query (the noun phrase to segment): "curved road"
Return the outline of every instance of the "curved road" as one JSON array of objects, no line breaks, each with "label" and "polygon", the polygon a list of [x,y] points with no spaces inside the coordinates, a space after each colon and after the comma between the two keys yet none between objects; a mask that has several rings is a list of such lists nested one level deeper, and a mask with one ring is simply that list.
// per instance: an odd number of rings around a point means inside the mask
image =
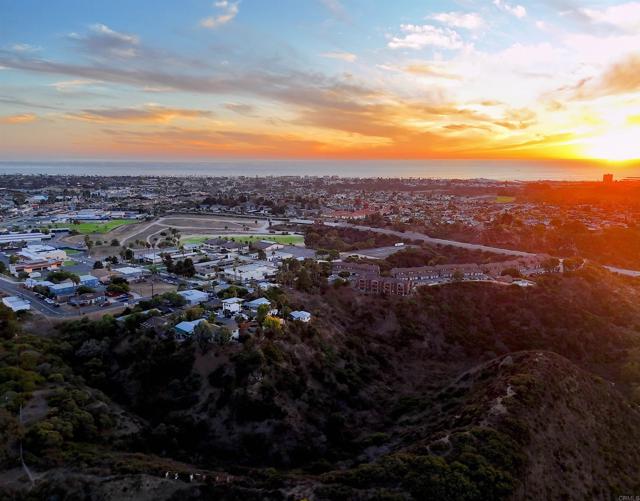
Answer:
[{"label": "curved road", "polygon": [[535,253],[520,251],[470,243],[443,239],[432,237],[425,234],[410,231],[402,232],[385,228],[380,228],[344,223],[324,223],[328,226],[339,227],[348,227],[364,231],[371,231],[384,234],[396,236],[400,238],[418,240],[439,245],[446,245],[451,246],[500,254],[516,256],[529,257],[536,256]]},{"label": "curved road", "polygon": [[[507,249],[484,245],[437,238],[420,233],[408,231],[402,232],[385,228],[381,228],[345,223],[325,223],[325,225],[335,227],[345,227],[352,228],[364,231],[371,231],[384,234],[396,236],[400,238],[418,240],[435,244],[452,246],[472,250],[476,250],[506,255],[528,257],[536,256],[537,254],[529,252]],[[640,271],[636,270],[622,268],[606,265],[601,265],[606,269],[613,273],[634,277],[640,277]]]}]

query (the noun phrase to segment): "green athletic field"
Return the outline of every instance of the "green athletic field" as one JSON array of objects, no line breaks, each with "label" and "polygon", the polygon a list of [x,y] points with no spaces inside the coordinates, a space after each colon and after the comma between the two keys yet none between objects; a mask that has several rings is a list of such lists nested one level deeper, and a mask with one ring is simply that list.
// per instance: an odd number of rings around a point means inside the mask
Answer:
[{"label": "green athletic field", "polygon": [[209,239],[219,237],[227,239],[232,239],[241,242],[252,242],[260,240],[267,240],[286,245],[296,245],[304,242],[304,237],[301,235],[289,235],[267,234],[249,234],[245,235],[194,235],[181,239],[182,244],[199,244]]},{"label": "green athletic field", "polygon": [[74,230],[81,234],[104,234],[109,232],[118,227],[128,224],[132,224],[138,222],[137,220],[125,219],[114,219],[114,220],[95,222],[83,222],[78,224],[68,223],[59,223],[53,226],[56,227],[68,227],[70,230]]}]

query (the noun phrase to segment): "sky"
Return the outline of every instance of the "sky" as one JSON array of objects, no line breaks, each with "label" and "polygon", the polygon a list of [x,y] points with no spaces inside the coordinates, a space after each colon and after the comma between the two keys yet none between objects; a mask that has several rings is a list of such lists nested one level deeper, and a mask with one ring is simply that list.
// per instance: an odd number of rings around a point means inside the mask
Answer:
[{"label": "sky", "polygon": [[400,159],[442,158],[515,159],[596,159],[622,161],[640,158],[640,3],[579,0],[460,0],[456,1],[380,0],[152,0],[19,0],[0,0],[0,160],[55,159],[150,159],[287,158]]}]

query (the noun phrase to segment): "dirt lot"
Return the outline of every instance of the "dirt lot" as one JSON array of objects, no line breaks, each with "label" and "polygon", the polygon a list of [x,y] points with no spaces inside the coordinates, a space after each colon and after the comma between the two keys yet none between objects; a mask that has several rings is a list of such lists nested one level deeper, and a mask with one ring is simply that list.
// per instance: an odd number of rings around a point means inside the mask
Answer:
[{"label": "dirt lot", "polygon": [[[152,286],[151,281],[148,280],[144,282],[134,283],[130,283],[130,290],[145,297],[151,296],[151,292]],[[163,282],[157,279],[154,284],[153,289],[154,294],[161,294],[170,291],[177,291],[177,286]]]},{"label": "dirt lot", "polygon": [[[119,227],[110,232],[103,234],[93,234],[88,236],[94,241],[101,241],[107,244],[113,239],[117,239],[121,245],[141,241],[150,243],[168,228],[175,228],[183,235],[193,235],[212,234],[210,235],[268,233],[268,222],[264,220],[255,220],[247,218],[239,218],[231,216],[183,216],[178,215],[161,217],[151,221],[125,225]],[[108,245],[93,247],[91,254],[97,258],[103,258],[117,253],[119,249]],[[80,244],[84,242],[85,235],[67,236],[62,240],[74,244]]]}]

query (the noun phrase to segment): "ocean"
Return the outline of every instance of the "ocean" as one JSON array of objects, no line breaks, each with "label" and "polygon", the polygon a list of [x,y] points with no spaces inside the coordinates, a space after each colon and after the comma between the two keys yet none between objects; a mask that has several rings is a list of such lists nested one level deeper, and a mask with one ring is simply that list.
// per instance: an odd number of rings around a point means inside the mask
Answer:
[{"label": "ocean", "polygon": [[622,166],[573,161],[565,162],[505,160],[259,160],[240,160],[197,162],[137,161],[75,161],[0,161],[0,174],[28,174],[116,176],[308,176],[372,177],[392,178],[437,178],[511,180],[531,181],[540,180],[601,180],[604,172],[612,172],[616,179],[640,176],[640,164]]}]

